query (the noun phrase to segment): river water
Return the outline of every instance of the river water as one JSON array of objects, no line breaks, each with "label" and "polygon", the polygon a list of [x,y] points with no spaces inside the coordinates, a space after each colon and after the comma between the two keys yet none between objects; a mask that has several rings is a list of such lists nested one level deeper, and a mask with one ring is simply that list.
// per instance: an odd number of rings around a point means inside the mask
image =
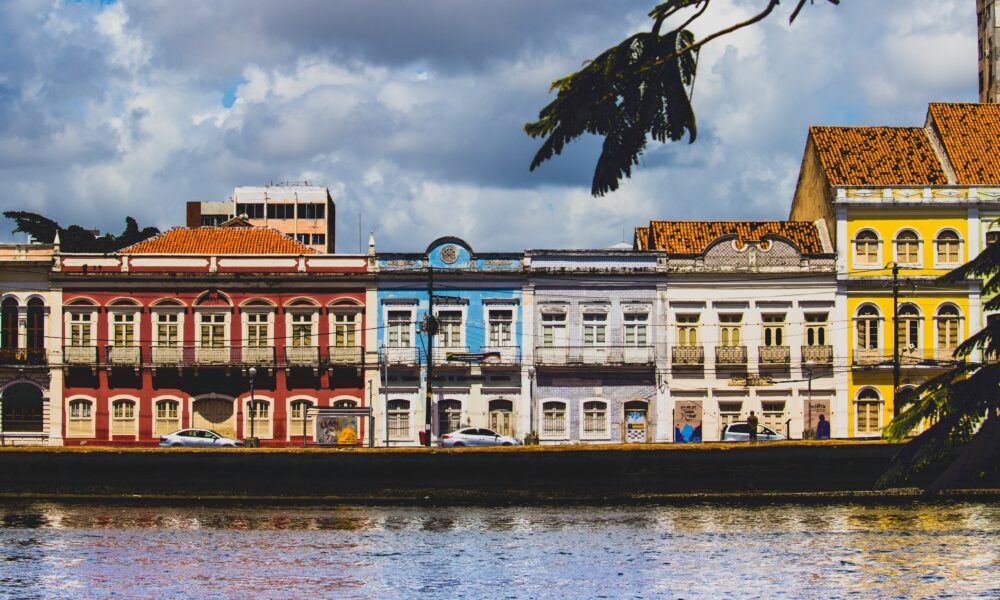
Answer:
[{"label": "river water", "polygon": [[36,503],[0,504],[0,598],[417,598],[699,598],[703,597],[830,598],[1000,597],[1000,506],[984,503],[949,503],[894,506],[832,505],[582,507],[411,508],[389,507],[149,507]]}]

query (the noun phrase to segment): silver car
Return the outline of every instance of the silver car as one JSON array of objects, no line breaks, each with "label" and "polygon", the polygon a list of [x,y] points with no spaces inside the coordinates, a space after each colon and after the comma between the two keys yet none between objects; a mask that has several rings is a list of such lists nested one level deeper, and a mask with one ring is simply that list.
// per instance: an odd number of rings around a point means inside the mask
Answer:
[{"label": "silver car", "polygon": [[510,436],[503,436],[492,430],[483,428],[466,428],[448,433],[441,436],[438,444],[443,447],[486,446],[508,446],[519,445],[520,441]]},{"label": "silver car", "polygon": [[[750,428],[746,422],[734,422],[724,427],[721,436],[721,441],[749,441]],[[765,426],[758,425],[758,433],[757,437],[758,441],[786,440],[785,436],[780,434]]]},{"label": "silver car", "polygon": [[211,430],[199,429],[184,429],[160,437],[160,441],[159,446],[164,447],[241,447],[244,445],[241,441],[225,437]]}]

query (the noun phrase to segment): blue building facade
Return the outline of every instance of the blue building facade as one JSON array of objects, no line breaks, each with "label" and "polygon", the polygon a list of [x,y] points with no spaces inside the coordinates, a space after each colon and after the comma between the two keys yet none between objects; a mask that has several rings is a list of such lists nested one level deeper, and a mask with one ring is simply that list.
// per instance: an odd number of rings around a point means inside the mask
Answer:
[{"label": "blue building facade", "polygon": [[[519,253],[476,253],[468,243],[452,236],[433,241],[423,253],[379,253],[377,260],[377,337],[381,366],[381,408],[377,430],[384,445],[415,445],[428,420],[425,405],[428,365],[433,372],[430,424],[432,442],[448,432],[464,427],[490,428],[504,435],[522,437],[529,432],[524,392],[527,373],[522,361],[524,256]],[[431,312],[437,321],[433,352],[428,353],[427,316]]]}]

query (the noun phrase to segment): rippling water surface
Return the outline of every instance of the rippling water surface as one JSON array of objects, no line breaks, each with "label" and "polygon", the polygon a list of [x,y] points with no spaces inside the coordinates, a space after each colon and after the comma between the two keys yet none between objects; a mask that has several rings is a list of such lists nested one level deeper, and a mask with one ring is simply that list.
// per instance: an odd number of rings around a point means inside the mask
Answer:
[{"label": "rippling water surface", "polygon": [[0,505],[0,597],[96,598],[115,597],[162,598],[387,598],[442,597],[465,598],[627,598],[762,597],[809,598],[872,597],[1000,597],[1000,507],[990,504],[922,504],[876,507],[855,505],[734,507],[408,508],[116,507],[36,503]]}]

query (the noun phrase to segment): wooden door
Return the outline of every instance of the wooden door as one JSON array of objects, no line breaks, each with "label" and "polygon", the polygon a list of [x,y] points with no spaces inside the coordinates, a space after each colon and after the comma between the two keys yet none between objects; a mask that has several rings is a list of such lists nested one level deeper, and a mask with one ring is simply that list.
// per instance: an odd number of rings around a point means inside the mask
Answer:
[{"label": "wooden door", "polygon": [[213,398],[195,400],[192,418],[192,428],[210,429],[225,437],[235,438],[235,433],[233,409],[233,401]]}]

